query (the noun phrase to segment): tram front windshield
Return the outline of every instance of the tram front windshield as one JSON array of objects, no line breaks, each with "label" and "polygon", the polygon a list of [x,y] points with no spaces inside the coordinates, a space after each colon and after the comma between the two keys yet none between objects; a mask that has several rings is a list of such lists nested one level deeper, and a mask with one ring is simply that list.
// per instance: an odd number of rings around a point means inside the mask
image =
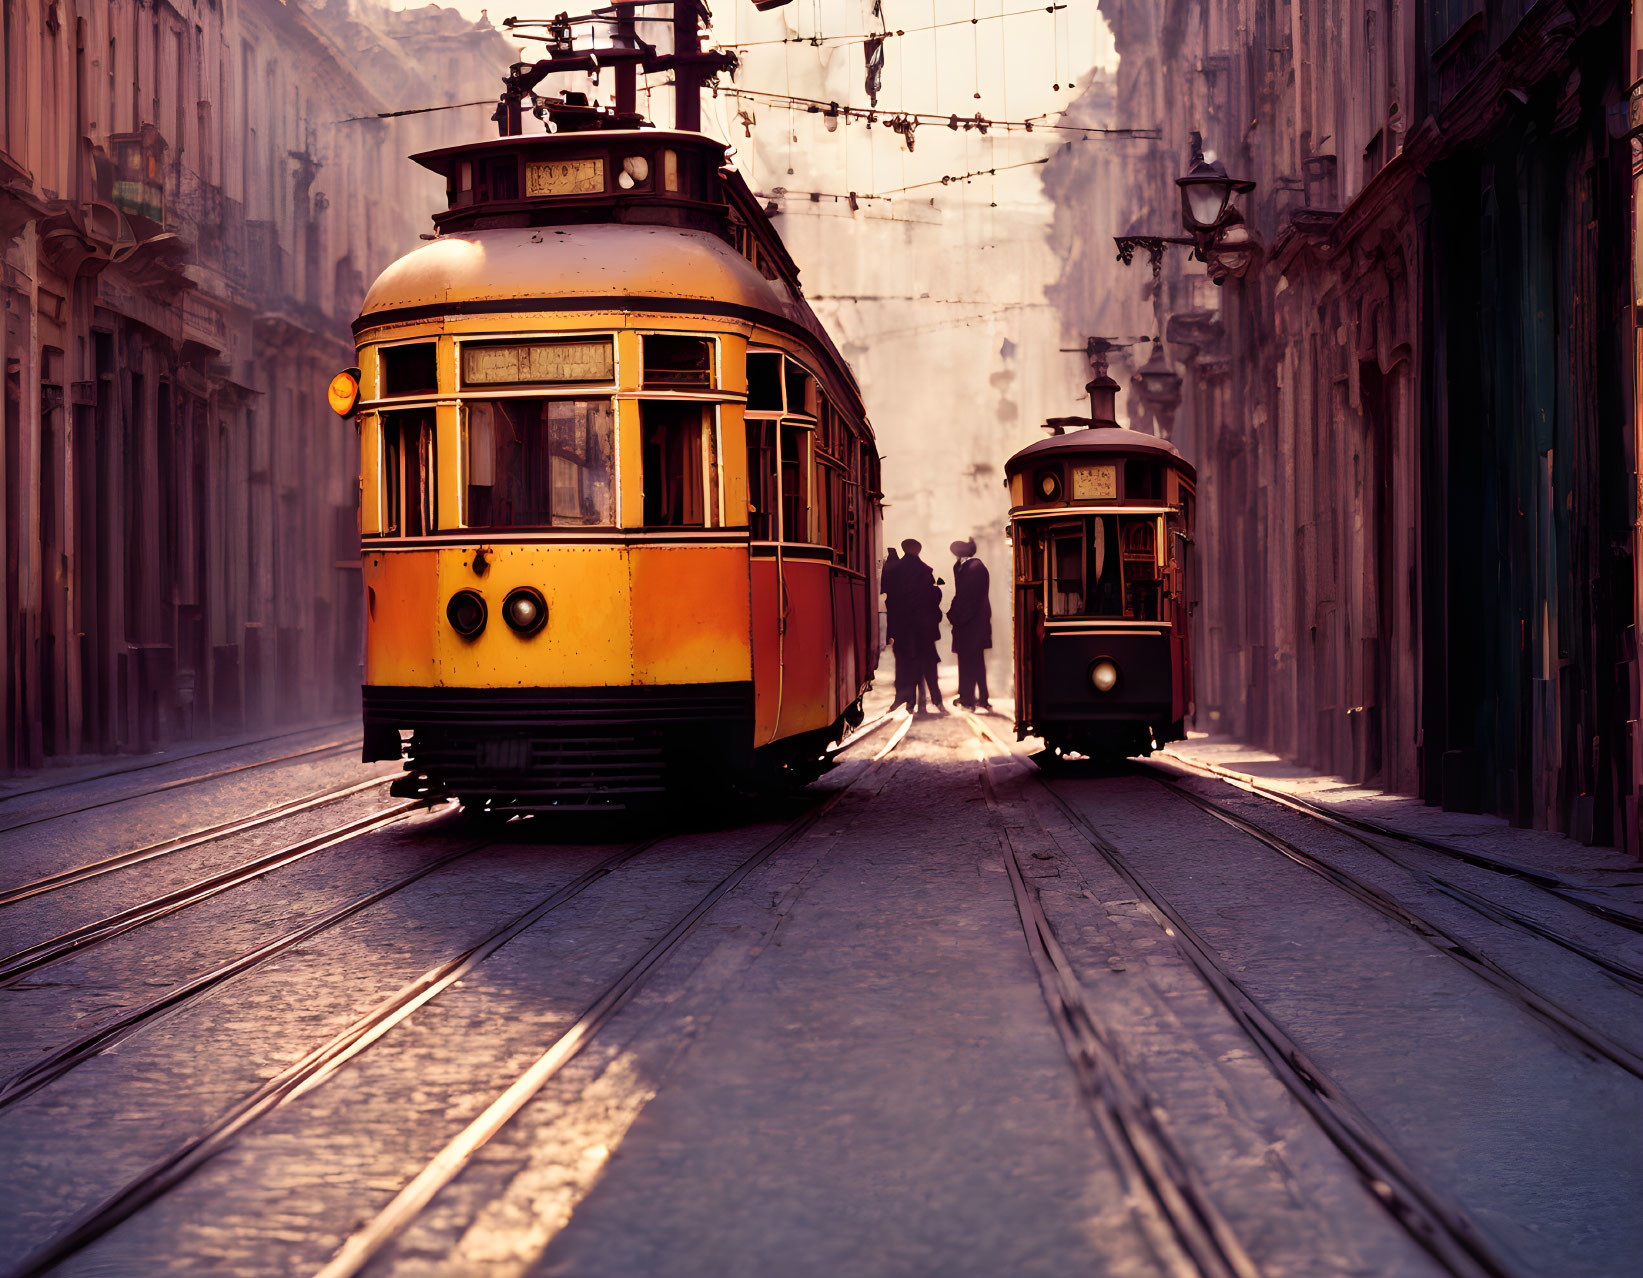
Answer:
[{"label": "tram front windshield", "polygon": [[1107,514],[1056,523],[1046,528],[1026,546],[1032,563],[1022,565],[1030,577],[1042,581],[1045,610],[1050,617],[1146,620],[1164,620],[1168,602],[1163,590],[1164,569],[1159,562],[1160,517],[1153,515],[1123,515]]}]

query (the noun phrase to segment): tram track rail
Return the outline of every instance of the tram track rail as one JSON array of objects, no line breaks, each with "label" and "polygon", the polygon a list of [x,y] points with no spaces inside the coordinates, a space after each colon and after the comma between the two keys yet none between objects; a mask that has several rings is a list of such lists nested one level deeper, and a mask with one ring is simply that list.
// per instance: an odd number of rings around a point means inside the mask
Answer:
[{"label": "tram track rail", "polygon": [[0,835],[81,814],[166,793],[173,790],[240,773],[296,760],[337,754],[357,748],[358,738],[348,737],[271,758],[240,764],[196,776],[181,778],[139,792],[53,812],[0,826]]},{"label": "tram track rail", "polygon": [[11,988],[24,975],[177,912],[315,854],[394,823],[429,805],[423,800],[408,800],[379,812],[368,814],[206,877],[123,910],[26,947],[0,958],[0,988]]},{"label": "tram track rail", "polygon": [[1253,820],[1186,788],[1157,769],[1143,764],[1138,771],[1195,807],[1319,877],[1386,918],[1398,924],[1493,987],[1509,1001],[1588,1054],[1604,1059],[1643,1081],[1643,1058],[1542,993],[1466,940],[1407,905],[1383,889],[1284,838]]},{"label": "tram track rail", "polygon": [[133,1008],[0,1081],[0,1110],[16,1103],[184,1003],[280,955],[431,874],[489,845],[488,841],[474,843],[445,854],[384,885],[347,902],[208,971],[176,985],[158,997]]},{"label": "tram track rail", "polygon": [[1381,823],[1331,810],[1328,806],[1263,784],[1258,777],[1168,752],[1169,761],[1184,768],[1224,782],[1362,840],[1365,835],[1413,846],[1462,863],[1524,882],[1603,921],[1643,934],[1643,916],[1587,899],[1582,893],[1600,889],[1577,883],[1549,871],[1483,853]]},{"label": "tram track rail", "polygon": [[[663,840],[660,835],[622,848],[496,927],[460,953],[424,971],[247,1095],[228,1111],[143,1170],[114,1193],[81,1214],[51,1242],[27,1258],[8,1278],[43,1274],[91,1244],[183,1182],[259,1120],[317,1088],[427,1004],[466,977],[511,940]],[[487,839],[442,858],[402,881],[349,906],[349,915],[435,870],[501,841]],[[73,1064],[107,1048],[107,1040],[82,1054]],[[0,1088],[0,1107],[10,1101],[4,1088]],[[30,1091],[51,1081],[44,1077],[30,1087]],[[243,969],[225,973],[220,979],[239,974]],[[179,1000],[166,998],[167,1007]]]},{"label": "tram track rail", "polygon": [[46,893],[75,885],[106,874],[262,827],[275,821],[318,808],[390,783],[400,773],[392,773],[366,781],[325,790],[269,807],[240,818],[203,828],[149,845],[46,876],[9,889],[0,890],[0,908]]},{"label": "tram track rail", "polygon": [[966,716],[977,736],[991,741],[1020,765],[1059,812],[1100,857],[1124,881],[1308,1115],[1352,1165],[1369,1194],[1431,1257],[1457,1278],[1517,1278],[1518,1271],[1478,1230],[1461,1207],[1422,1179],[1372,1121],[1243,986],[1174,905],[1145,879],[1124,854],[1077,808],[1057,792],[1035,763],[972,716]]},{"label": "tram track rail", "polygon": [[85,776],[53,782],[49,784],[0,793],[0,807],[22,798],[62,790],[198,759],[214,754],[222,754],[336,728],[356,720],[339,719],[289,731],[183,754],[172,754],[149,762],[117,767]]},{"label": "tram track rail", "polygon": [[[1159,1261],[1177,1274],[1195,1274],[1202,1278],[1259,1278],[1260,1272],[1159,1117],[1159,1110],[1101,1029],[1073,965],[1044,910],[1039,890],[1027,881],[1007,832],[1000,851],[1030,957],[1059,1038],[1078,1078],[1080,1094],[1117,1165],[1140,1228]],[[984,766],[983,783],[989,806],[998,812],[998,796]]]},{"label": "tram track rail", "polygon": [[[194,1134],[95,1205],[79,1213],[62,1232],[6,1273],[6,1278],[32,1278],[46,1274],[179,1185],[238,1140],[254,1123],[314,1090],[436,998],[460,982],[515,937],[673,835],[656,835],[618,850],[493,929],[462,952],[424,971],[250,1093],[214,1122]],[[526,1073],[534,1082],[525,1096],[516,1084],[450,1144],[466,1139],[472,1147],[451,1167],[449,1145],[435,1162],[447,1176],[428,1193],[427,1168],[388,1208],[405,1212],[404,1195],[413,1189],[430,1199],[514,1113],[589,1042],[600,1027],[628,1000],[658,963],[692,931],[712,907],[759,866],[810,830],[842,801],[873,768],[876,759],[857,776],[790,823],[715,884],[670,930],[625,970]],[[487,839],[451,853],[407,876],[302,928],[305,937],[293,933],[179,987],[128,1015],[134,1023],[111,1025],[59,1051],[58,1063],[40,1062],[0,1085],[0,1108],[41,1087],[209,987],[229,979],[441,867],[503,841]],[[416,1210],[390,1229],[380,1213],[330,1262],[334,1267],[346,1253],[359,1257],[354,1273],[396,1235]],[[496,1125],[475,1143],[475,1126],[487,1119]],[[505,1099],[513,1106],[499,1119],[498,1104]]]},{"label": "tram track rail", "polygon": [[[843,801],[895,749],[892,745],[864,765],[860,773],[771,838],[720,879],[655,942],[617,976],[510,1086],[448,1143],[385,1206],[344,1242],[329,1262],[316,1274],[316,1278],[352,1278],[370,1264],[468,1164],[473,1156],[593,1040],[600,1030],[626,1005],[656,968],[693,932],[715,905],[763,864],[808,832]],[[895,739],[896,746],[907,736],[904,730]]]}]

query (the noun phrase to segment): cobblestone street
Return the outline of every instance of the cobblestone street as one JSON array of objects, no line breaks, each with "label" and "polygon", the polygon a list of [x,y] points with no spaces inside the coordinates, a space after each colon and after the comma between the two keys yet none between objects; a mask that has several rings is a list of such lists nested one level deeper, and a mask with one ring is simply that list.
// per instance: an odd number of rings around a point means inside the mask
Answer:
[{"label": "cobblestone street", "polygon": [[0,799],[0,971],[4,971],[0,1148],[9,1172],[0,1221],[10,1273],[145,1274],[1218,1274],[1625,1273],[1642,1243],[1643,1044],[1640,879],[1613,853],[1332,784],[1236,747],[1197,740],[1115,770],[1067,762],[1043,773],[1013,741],[1005,717],[886,717],[806,794],[663,828],[488,826],[387,798],[383,766],[350,763],[344,726],[119,773],[42,776]]}]

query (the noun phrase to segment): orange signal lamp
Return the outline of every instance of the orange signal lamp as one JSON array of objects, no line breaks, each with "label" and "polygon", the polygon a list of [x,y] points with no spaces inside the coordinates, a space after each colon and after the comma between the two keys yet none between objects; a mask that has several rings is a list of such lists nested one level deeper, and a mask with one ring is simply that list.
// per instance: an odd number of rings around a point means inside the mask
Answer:
[{"label": "orange signal lamp", "polygon": [[329,383],[327,394],[329,404],[333,411],[343,418],[351,415],[359,399],[359,379],[362,371],[356,367],[339,372]]}]

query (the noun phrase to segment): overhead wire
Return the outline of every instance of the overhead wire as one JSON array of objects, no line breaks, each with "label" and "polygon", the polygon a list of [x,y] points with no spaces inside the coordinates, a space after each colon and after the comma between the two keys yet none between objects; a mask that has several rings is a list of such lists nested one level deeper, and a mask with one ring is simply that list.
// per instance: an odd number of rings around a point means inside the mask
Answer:
[{"label": "overhead wire", "polygon": [[[889,39],[956,26],[971,25],[1007,18],[1057,10],[1067,8],[1066,4],[1052,4],[992,15],[976,16],[932,23],[922,26],[889,30],[875,33],[834,36],[814,35],[809,36],[797,35],[782,38],[756,41],[736,41],[712,46],[719,49],[743,49],[788,44],[803,44],[818,47],[830,45],[842,47],[854,44],[864,44],[875,38]],[[932,3],[932,18],[936,15]]]},{"label": "overhead wire", "polygon": [[905,111],[896,112],[880,108],[863,108],[817,98],[732,86],[715,86],[712,91],[791,108],[802,108],[810,113],[832,113],[841,118],[878,122],[898,118],[909,120],[920,125],[930,124],[943,125],[954,130],[1020,130],[1031,133],[1040,130],[1078,134],[1088,138],[1092,135],[1141,140],[1159,140],[1159,130],[1152,128],[1118,127],[1046,123],[1044,117],[1022,120],[1006,120],[986,118],[977,113],[968,117],[951,112]]}]

